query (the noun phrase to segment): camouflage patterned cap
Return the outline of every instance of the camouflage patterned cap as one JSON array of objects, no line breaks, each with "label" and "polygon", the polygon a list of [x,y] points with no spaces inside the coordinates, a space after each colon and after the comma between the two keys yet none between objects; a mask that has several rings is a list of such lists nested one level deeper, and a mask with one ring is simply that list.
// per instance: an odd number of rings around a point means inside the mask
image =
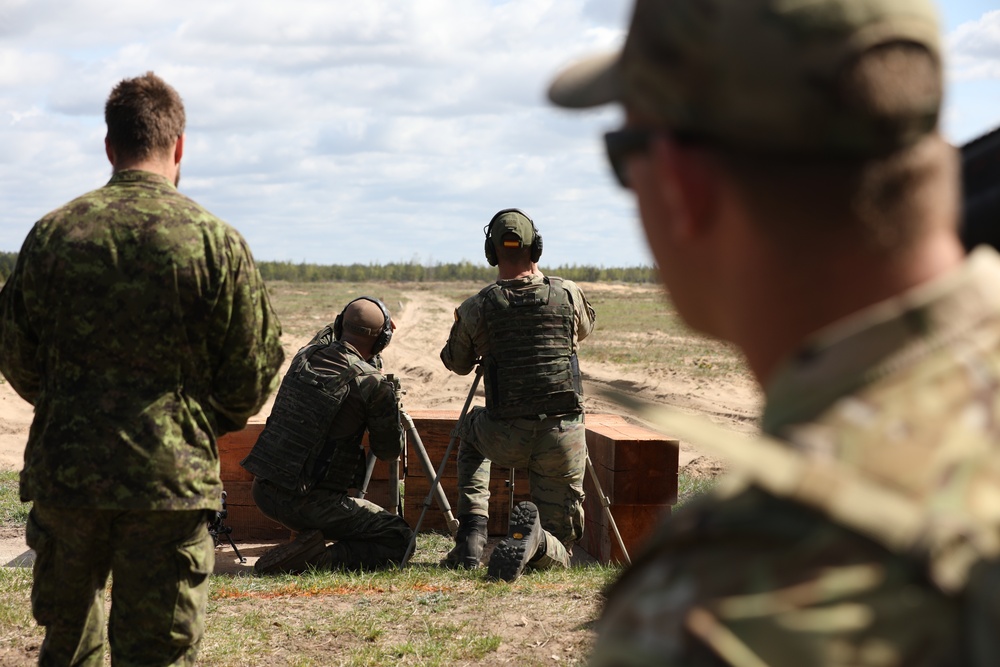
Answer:
[{"label": "camouflage patterned cap", "polygon": [[523,212],[513,209],[506,209],[497,213],[492,219],[489,226],[489,235],[495,247],[499,248],[503,246],[502,236],[509,233],[516,235],[521,240],[521,247],[530,246],[534,240],[534,227],[532,222]]},{"label": "camouflage patterned cap", "polygon": [[[570,67],[554,79],[548,97],[559,106],[581,108],[619,101],[638,113],[677,131],[726,145],[770,153],[859,156],[881,154],[910,144],[936,128],[942,95],[940,80],[941,49],[937,14],[931,0],[636,0],[628,36],[621,52],[594,57]],[[938,79],[890,121],[841,102],[837,93],[838,77],[847,63],[870,48],[898,41],[926,47],[938,68]]]}]

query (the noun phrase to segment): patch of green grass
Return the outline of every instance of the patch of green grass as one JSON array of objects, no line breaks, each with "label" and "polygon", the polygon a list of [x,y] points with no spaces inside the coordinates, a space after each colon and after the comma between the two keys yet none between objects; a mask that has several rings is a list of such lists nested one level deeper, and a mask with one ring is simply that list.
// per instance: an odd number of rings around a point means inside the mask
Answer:
[{"label": "patch of green grass", "polygon": [[212,576],[208,624],[201,654],[204,665],[370,665],[375,666],[477,664],[489,661],[502,645],[528,641],[521,664],[544,664],[551,653],[530,644],[545,640],[521,638],[513,629],[528,625],[543,626],[541,621],[519,619],[543,619],[564,644],[569,641],[571,650],[563,656],[563,664],[583,659],[592,637],[591,624],[600,606],[601,591],[621,574],[621,567],[597,565],[532,572],[512,584],[485,581],[485,571],[446,570],[435,565],[453,544],[449,536],[433,533],[420,535],[414,561],[407,569],[370,573],[309,572],[301,575],[264,577],[222,575]]},{"label": "patch of green grass", "polygon": [[586,294],[597,314],[596,329],[581,347],[581,360],[613,363],[628,366],[649,366],[679,370],[693,377],[709,378],[748,372],[742,355],[731,345],[698,334],[686,326],[660,288],[655,286],[632,286],[627,291],[611,286],[591,285]]},{"label": "patch of green grass", "polygon": [[706,477],[696,477],[681,473],[678,476],[678,500],[674,507],[675,510],[699,496],[712,490],[717,483],[717,479]]},{"label": "patch of green grass", "polygon": [[19,471],[6,471],[0,471],[0,525],[7,526],[22,526],[26,524],[28,515],[32,504],[20,502],[19,485]]},{"label": "patch of green grass", "polygon": [[405,303],[403,292],[412,288],[411,284],[385,283],[318,282],[302,282],[272,281],[267,284],[273,307],[277,313],[285,334],[310,337],[326,325],[333,322],[349,301],[361,296],[370,296],[382,300],[392,314],[400,310],[400,302]]},{"label": "patch of green grass", "polygon": [[21,629],[29,632],[34,623],[30,609],[30,591],[32,583],[32,570],[28,568],[5,568],[0,568],[0,639]]}]

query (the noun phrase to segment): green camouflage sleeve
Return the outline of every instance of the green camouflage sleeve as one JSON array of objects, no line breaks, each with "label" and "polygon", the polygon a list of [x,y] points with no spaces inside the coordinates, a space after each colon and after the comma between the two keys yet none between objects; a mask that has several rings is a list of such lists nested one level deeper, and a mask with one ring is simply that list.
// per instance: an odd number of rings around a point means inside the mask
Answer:
[{"label": "green camouflage sleeve", "polygon": [[13,271],[0,291],[0,371],[19,395],[33,405],[41,388],[41,378],[37,365],[39,340],[36,334],[32,331],[24,301],[22,281],[25,262],[35,238],[35,231],[33,228],[25,240]]},{"label": "green camouflage sleeve", "polygon": [[592,306],[580,288],[573,281],[564,281],[564,284],[569,291],[574,305],[576,320],[576,337],[578,342],[583,340],[592,333],[596,323],[596,314]]},{"label": "green camouflage sleeve", "polygon": [[219,299],[214,314],[217,321],[225,325],[218,338],[219,346],[215,356],[219,364],[213,376],[211,394],[208,401],[215,415],[219,434],[241,429],[250,417],[257,413],[274,390],[278,380],[277,374],[284,357],[280,342],[281,330],[279,320],[274,312],[263,280],[254,262],[247,244],[241,237],[228,239],[232,256],[227,279],[228,287]]},{"label": "green camouflage sleeve", "polygon": [[833,523],[816,512],[751,489],[732,498],[681,511],[667,521],[611,591],[598,628],[598,636],[588,665],[595,667],[685,666],[800,667],[807,665],[943,665],[954,664],[960,632],[956,602],[928,584],[919,560],[894,555],[875,543]]},{"label": "green camouflage sleeve", "polygon": [[486,346],[486,332],[479,324],[481,309],[480,297],[477,295],[468,299],[455,310],[455,321],[451,329],[448,340],[441,352],[440,357],[446,368],[460,375],[465,375],[471,372]]},{"label": "green camouflage sleeve", "polygon": [[386,378],[377,376],[367,376],[366,380],[374,383],[376,377],[378,380],[367,400],[366,415],[370,450],[380,459],[392,461],[400,455],[404,443],[398,403],[393,386]]}]

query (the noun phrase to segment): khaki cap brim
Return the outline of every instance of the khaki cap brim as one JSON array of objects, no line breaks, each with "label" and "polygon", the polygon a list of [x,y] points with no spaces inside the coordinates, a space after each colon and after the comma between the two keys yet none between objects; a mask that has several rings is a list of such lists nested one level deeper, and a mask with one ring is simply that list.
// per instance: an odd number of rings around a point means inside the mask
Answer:
[{"label": "khaki cap brim", "polygon": [[586,108],[598,106],[622,100],[623,89],[620,66],[621,51],[616,51],[589,57],[566,68],[552,82],[548,91],[549,99],[556,105],[569,108]]}]

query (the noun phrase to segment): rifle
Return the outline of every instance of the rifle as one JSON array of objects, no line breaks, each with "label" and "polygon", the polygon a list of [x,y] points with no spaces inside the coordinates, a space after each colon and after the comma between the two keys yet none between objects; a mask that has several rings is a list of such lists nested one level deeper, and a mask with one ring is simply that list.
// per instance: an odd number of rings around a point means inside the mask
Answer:
[{"label": "rifle", "polygon": [[962,224],[960,232],[961,240],[967,252],[977,245],[986,243],[1000,250],[1000,127],[989,132],[962,145],[960,149],[962,170],[963,208]]}]

